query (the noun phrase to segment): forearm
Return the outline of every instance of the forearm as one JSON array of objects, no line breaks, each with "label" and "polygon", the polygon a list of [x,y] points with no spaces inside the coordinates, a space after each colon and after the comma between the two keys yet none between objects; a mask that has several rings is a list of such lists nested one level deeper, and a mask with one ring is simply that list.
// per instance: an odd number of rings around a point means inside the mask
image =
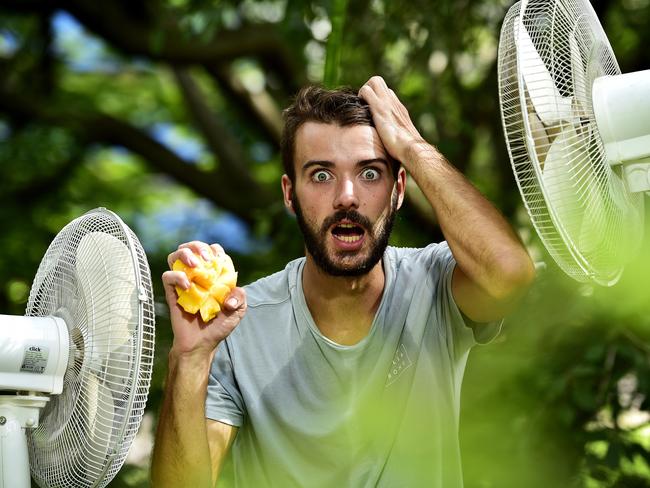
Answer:
[{"label": "forearm", "polygon": [[422,141],[411,144],[405,158],[405,165],[435,211],[440,227],[459,266],[468,278],[478,285],[488,294],[498,299],[506,299],[516,293],[517,289],[531,281],[534,273],[534,268],[526,250],[509,224],[497,209],[458,171],[453,167],[435,147]]},{"label": "forearm", "polygon": [[[493,205],[488,202],[459,172],[455,170],[435,148],[424,141],[411,120],[407,110],[381,77],[374,76],[358,92],[369,104],[377,132],[390,155],[401,162],[410,173],[434,209],[443,233],[458,264],[460,280],[454,280],[458,292],[459,283],[466,290],[458,293],[468,310],[479,296],[486,305],[497,303],[497,314],[508,309],[500,306],[505,303],[511,303],[532,280],[534,268],[526,251],[509,225]],[[492,314],[477,314],[481,318]]]},{"label": "forearm", "polygon": [[202,356],[194,357],[182,357],[170,352],[169,369],[166,388],[157,431],[152,463],[152,484],[155,488],[170,487],[211,487],[211,462],[207,434],[205,414],[205,402],[211,357]]}]

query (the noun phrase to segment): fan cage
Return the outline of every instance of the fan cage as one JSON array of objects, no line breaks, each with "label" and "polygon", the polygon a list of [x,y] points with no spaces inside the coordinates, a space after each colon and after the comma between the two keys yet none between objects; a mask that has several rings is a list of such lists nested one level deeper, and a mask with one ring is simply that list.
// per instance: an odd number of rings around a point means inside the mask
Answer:
[{"label": "fan cage", "polygon": [[[641,195],[629,193],[618,168],[611,168],[605,160],[604,147],[598,133],[591,100],[591,85],[598,76],[621,74],[615,58],[591,6],[582,0],[551,1],[536,0],[515,4],[506,15],[499,44],[498,77],[502,119],[508,150],[519,189],[534,226],[550,255],[567,274],[579,281],[610,285],[617,281],[626,262],[640,243],[643,217],[643,200]],[[523,55],[517,45],[522,25],[544,65],[533,73],[528,85],[522,73]],[[544,158],[552,153],[562,162],[559,171],[544,173]],[[562,114],[552,121],[543,121],[536,111]],[[552,82],[552,86],[539,80],[543,70],[547,70]],[[561,103],[570,100],[570,117],[563,113]],[[565,139],[565,143],[553,145],[559,134]],[[531,92],[537,95],[535,107]]]},{"label": "fan cage", "polygon": [[[31,289],[26,314],[30,316],[57,315],[65,320],[70,334],[70,357],[61,395],[53,396],[42,412],[38,427],[28,432],[31,475],[40,486],[73,487],[104,487],[113,479],[123,464],[142,419],[150,385],[154,358],[155,326],[153,294],[149,268],[144,250],[134,233],[113,213],[105,209],[95,209],[68,224],[56,237],[44,256]],[[90,240],[98,243],[94,253],[84,256],[84,244]]]}]

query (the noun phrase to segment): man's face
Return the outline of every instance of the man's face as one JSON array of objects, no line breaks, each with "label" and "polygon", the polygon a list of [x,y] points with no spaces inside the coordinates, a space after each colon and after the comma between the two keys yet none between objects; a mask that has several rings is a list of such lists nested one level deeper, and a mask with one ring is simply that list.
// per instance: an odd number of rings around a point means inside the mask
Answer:
[{"label": "man's face", "polygon": [[379,262],[387,245],[396,210],[401,206],[404,192],[405,174],[402,168],[396,181],[391,170],[388,156],[374,127],[360,125],[341,127],[337,125],[308,122],[299,128],[295,140],[295,180],[292,184],[286,175],[282,178],[286,205],[296,213],[298,223],[303,233],[307,250],[319,267],[327,273],[336,276],[359,276],[367,273]]}]

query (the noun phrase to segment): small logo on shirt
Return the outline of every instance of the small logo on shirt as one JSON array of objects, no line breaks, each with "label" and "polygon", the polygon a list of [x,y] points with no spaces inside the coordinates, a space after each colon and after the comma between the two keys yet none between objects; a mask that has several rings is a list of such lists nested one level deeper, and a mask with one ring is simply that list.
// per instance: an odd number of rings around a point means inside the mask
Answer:
[{"label": "small logo on shirt", "polygon": [[407,353],[406,347],[400,343],[393,359],[392,364],[387,377],[386,386],[387,387],[393,383],[402,373],[412,365],[412,363]]}]

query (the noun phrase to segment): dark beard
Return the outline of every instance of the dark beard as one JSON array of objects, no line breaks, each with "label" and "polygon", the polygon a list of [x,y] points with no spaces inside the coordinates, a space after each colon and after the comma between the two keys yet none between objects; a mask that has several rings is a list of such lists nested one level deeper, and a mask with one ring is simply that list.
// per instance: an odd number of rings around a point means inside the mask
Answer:
[{"label": "dark beard", "polygon": [[[352,277],[365,275],[372,270],[382,257],[386,249],[393,226],[397,207],[397,192],[394,192],[391,199],[391,207],[383,226],[376,230],[369,220],[355,210],[340,210],[331,216],[325,219],[319,231],[314,231],[306,221],[296,195],[294,193],[293,206],[299,227],[303,235],[306,248],[319,268],[324,272],[333,276],[343,276]],[[330,227],[343,219],[347,219],[352,222],[361,225],[366,231],[366,238],[370,239],[371,251],[367,258],[358,265],[352,268],[337,265],[329,257],[324,243]],[[377,231],[377,236],[373,235]]]}]

